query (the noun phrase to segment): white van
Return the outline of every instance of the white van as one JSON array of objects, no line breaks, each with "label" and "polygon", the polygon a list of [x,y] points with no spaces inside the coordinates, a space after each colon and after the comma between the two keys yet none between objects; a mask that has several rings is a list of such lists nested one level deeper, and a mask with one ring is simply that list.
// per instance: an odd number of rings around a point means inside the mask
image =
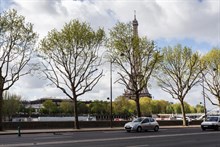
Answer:
[{"label": "white van", "polygon": [[220,124],[220,116],[207,116],[207,117],[201,124],[202,131],[203,130],[210,129],[219,130]]}]

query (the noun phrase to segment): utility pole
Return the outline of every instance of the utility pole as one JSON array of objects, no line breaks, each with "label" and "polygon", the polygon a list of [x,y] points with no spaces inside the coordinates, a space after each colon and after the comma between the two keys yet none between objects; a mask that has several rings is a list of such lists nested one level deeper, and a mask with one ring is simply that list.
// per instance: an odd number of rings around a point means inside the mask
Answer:
[{"label": "utility pole", "polygon": [[204,76],[203,74],[202,80],[202,84],[203,92],[202,90],[203,95],[204,105],[204,111],[205,117],[206,119],[207,113],[206,107],[205,94],[204,81]]}]

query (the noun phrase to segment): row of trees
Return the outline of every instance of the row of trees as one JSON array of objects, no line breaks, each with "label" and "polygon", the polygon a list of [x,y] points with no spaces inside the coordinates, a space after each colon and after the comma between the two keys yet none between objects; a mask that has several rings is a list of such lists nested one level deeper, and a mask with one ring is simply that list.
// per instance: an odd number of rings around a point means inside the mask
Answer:
[{"label": "row of trees", "polygon": [[[103,75],[103,71],[99,69],[103,60],[100,56],[99,51],[100,46],[105,46],[107,49],[107,57],[118,69],[119,78],[117,81],[129,90],[136,105],[136,112],[138,116],[142,116],[140,104],[140,93],[144,88],[150,85],[149,81],[152,76],[157,79],[162,89],[180,102],[183,116],[183,124],[186,125],[184,100],[189,91],[203,80],[205,89],[219,101],[212,104],[220,105],[220,50],[215,48],[202,57],[198,52],[193,52],[191,48],[178,45],[171,47],[166,47],[161,50],[157,48],[154,42],[145,37],[141,37],[133,33],[132,23],[117,23],[110,31],[110,37],[106,39],[104,29],[100,28],[94,31],[88,23],[77,20],[72,20],[68,23],[59,31],[55,29],[51,30],[45,38],[41,40],[36,50],[34,50],[35,44],[37,40],[37,33],[33,31],[33,24],[26,23],[24,17],[18,15],[16,10],[9,10],[1,13],[0,26],[0,105],[0,130],[2,130],[3,94],[5,91],[9,90],[20,77],[31,73],[32,69],[42,71],[47,79],[64,93],[74,102],[75,127],[79,129],[78,118],[78,112],[77,105],[78,97],[93,89]],[[33,56],[39,58],[40,64],[32,62]],[[208,94],[204,95],[211,100]]]},{"label": "row of trees", "polygon": [[[140,107],[142,111],[142,116],[150,116],[153,114],[161,114],[159,113],[166,114],[180,114],[181,112],[181,105],[178,103],[174,104],[167,101],[161,100],[153,100],[149,98],[141,98],[140,101]],[[110,115],[110,103],[107,101],[101,101],[95,100],[88,104],[86,104],[83,102],[79,101],[77,104],[78,114],[82,114],[103,115]],[[122,96],[119,96],[113,103],[113,115],[122,116],[133,116],[138,113],[136,113],[136,106],[133,100],[130,100]],[[41,109],[41,114],[55,114],[68,115],[72,115],[74,111],[74,107],[72,103],[68,101],[65,101],[61,102],[59,106],[52,102],[52,100],[48,100],[43,103],[44,108]],[[204,113],[204,108],[203,106],[199,104],[194,107],[185,102],[184,104],[186,113]]]},{"label": "row of trees", "polygon": [[[181,104],[179,103],[173,103],[163,100],[153,100],[150,98],[142,97],[144,98],[140,98],[140,103],[141,115],[144,116],[150,116],[153,114],[181,114]],[[136,105],[134,101],[130,99],[128,99],[122,96],[121,96],[117,98],[116,99],[113,104],[113,110],[114,114],[118,115],[119,114],[126,114],[130,116],[138,113],[134,112],[136,111]],[[199,104],[194,107],[185,102],[184,101],[184,106],[187,114],[188,113],[202,113],[204,112],[204,108],[203,106]]]},{"label": "row of trees", "polygon": [[[181,105],[178,103],[174,104],[164,100],[153,100],[149,98],[140,98],[140,105],[141,111],[143,116],[149,116],[153,114],[181,114]],[[35,109],[31,107],[27,107],[21,100],[21,97],[17,95],[6,94],[4,96],[4,100],[3,115],[5,120],[11,120],[13,116],[17,116],[21,114],[30,116],[35,113]],[[72,116],[74,111],[74,107],[71,101],[64,100],[58,105],[49,99],[43,103],[43,106],[40,110],[39,115],[53,115]],[[80,100],[77,104],[78,114],[85,115],[83,114],[100,115],[110,115],[110,103],[107,101],[100,101],[96,100],[89,103],[86,103]],[[131,117],[136,114],[136,106],[134,101],[126,98],[122,96],[116,98],[113,104],[113,115],[120,116],[124,116]],[[204,107],[199,104],[194,107],[189,105],[190,104],[184,103],[186,113],[204,113]]]}]

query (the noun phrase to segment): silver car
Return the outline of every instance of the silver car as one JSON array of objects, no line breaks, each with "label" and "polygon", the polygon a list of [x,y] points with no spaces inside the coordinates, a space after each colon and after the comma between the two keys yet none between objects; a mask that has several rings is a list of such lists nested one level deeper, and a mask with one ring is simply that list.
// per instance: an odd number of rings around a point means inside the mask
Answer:
[{"label": "silver car", "polygon": [[138,132],[150,130],[154,130],[156,133],[159,129],[159,125],[158,122],[154,119],[150,117],[139,117],[135,119],[131,122],[126,123],[124,126],[124,127],[127,132],[136,131]]},{"label": "silver car", "polygon": [[208,116],[205,121],[202,122],[201,125],[202,130],[210,129],[219,130],[220,124],[220,116]]}]

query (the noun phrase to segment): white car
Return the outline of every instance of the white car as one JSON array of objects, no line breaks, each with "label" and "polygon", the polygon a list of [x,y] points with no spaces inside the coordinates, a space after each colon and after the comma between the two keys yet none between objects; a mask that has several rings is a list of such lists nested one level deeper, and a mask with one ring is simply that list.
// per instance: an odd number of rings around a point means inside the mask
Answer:
[{"label": "white car", "polygon": [[126,123],[124,126],[124,127],[127,132],[136,131],[138,132],[150,130],[154,130],[156,133],[159,129],[159,125],[158,122],[154,119],[150,117],[139,117],[135,119],[131,122]]},{"label": "white car", "polygon": [[202,130],[210,129],[219,130],[220,124],[220,116],[209,116],[205,119],[206,120],[202,122],[201,125]]}]

